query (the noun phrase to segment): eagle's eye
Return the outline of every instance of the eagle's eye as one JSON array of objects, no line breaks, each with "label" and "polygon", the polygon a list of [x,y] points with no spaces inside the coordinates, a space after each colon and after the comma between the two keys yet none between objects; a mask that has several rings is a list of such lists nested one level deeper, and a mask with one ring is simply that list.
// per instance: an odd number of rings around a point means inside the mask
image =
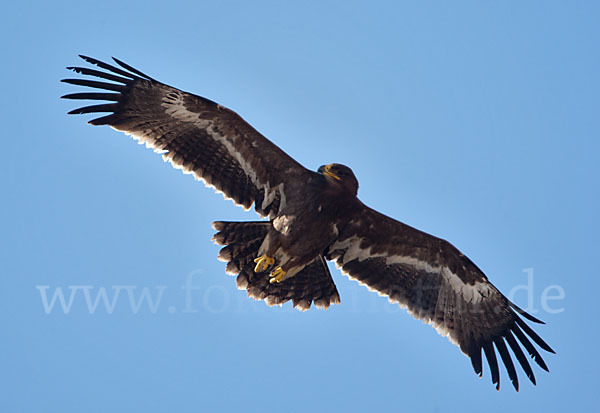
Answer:
[{"label": "eagle's eye", "polygon": [[334,166],[329,170],[340,178],[343,178],[346,174],[346,172],[342,169],[336,166]]}]

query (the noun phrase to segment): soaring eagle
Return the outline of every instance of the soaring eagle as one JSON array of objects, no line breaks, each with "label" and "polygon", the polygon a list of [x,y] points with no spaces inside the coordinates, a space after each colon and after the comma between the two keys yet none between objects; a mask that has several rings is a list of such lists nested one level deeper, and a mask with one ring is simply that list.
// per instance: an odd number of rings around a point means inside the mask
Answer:
[{"label": "soaring eagle", "polygon": [[77,73],[102,79],[63,79],[65,83],[92,88],[100,91],[66,94],[65,99],[109,101],[72,110],[69,114],[110,113],[88,122],[93,125],[106,125],[123,132],[158,152],[174,166],[202,181],[247,210],[253,205],[258,214],[267,220],[248,222],[214,222],[215,242],[223,246],[218,257],[227,262],[226,271],[237,276],[237,287],[246,290],[249,296],[272,305],[292,301],[294,307],[305,310],[314,302],[315,306],[325,308],[341,300],[325,261],[333,260],[342,272],[405,308],[415,317],[433,325],[441,335],[446,336],[468,356],[476,373],[482,376],[482,349],[490,368],[492,381],[498,390],[500,385],[497,350],[516,391],[518,387],[517,373],[509,352],[510,348],[529,379],[535,384],[535,376],[521,345],[542,369],[549,370],[532,341],[546,351],[554,353],[551,347],[522,320],[521,316],[533,322],[543,323],[508,300],[473,262],[447,241],[425,233],[384,215],[363,204],[357,197],[358,182],[350,167],[334,163],[322,166],[315,172],[305,168],[262,135],[236,113],[210,100],[169,86],[116,59],[117,67],[86,56],[79,57],[103,70],[86,67],[67,67]]}]

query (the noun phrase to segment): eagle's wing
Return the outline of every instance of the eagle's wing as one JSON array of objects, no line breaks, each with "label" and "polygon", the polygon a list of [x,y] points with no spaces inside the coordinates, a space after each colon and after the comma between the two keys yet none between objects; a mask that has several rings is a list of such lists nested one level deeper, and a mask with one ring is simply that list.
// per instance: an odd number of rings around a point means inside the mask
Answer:
[{"label": "eagle's wing", "polygon": [[72,93],[62,97],[68,99],[99,100],[113,102],[83,107],[68,113],[75,114],[106,112],[111,114],[89,121],[93,125],[109,125],[115,129],[126,133],[160,153],[176,167],[213,187],[238,204],[247,209],[254,203],[258,214],[272,217],[276,215],[281,202],[285,200],[284,186],[287,178],[309,172],[279,148],[263,136],[234,112],[210,100],[174,88],[159,82],[118,60],[114,59],[125,70],[85,56],[80,56],[86,61],[99,67],[105,71],[81,67],[68,67],[78,73],[103,79],[111,82],[82,79],[63,79],[66,83],[100,89],[101,92]]},{"label": "eagle's wing", "polygon": [[340,231],[337,241],[328,248],[327,259],[334,259],[343,272],[405,308],[415,317],[433,325],[440,334],[446,336],[470,357],[475,373],[482,375],[482,348],[490,367],[493,382],[499,387],[499,371],[494,345],[506,367],[509,376],[514,386],[518,391],[518,380],[515,368],[507,349],[507,342],[530,380],[535,384],[534,374],[517,340],[544,370],[548,368],[530,339],[546,351],[554,352],[521,318],[517,313],[534,322],[542,323],[513,304],[494,287],[483,273],[474,263],[448,242],[415,229],[368,208],[358,201],[359,206],[344,226],[339,225]]}]

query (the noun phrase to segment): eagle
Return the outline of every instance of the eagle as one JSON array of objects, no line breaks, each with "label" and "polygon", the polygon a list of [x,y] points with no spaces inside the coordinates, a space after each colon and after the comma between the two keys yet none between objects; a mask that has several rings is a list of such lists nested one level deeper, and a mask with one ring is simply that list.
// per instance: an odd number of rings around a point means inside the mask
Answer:
[{"label": "eagle", "polygon": [[109,113],[88,122],[93,125],[107,125],[125,133],[159,153],[175,167],[203,182],[248,211],[253,206],[262,220],[250,222],[214,222],[214,242],[224,246],[217,257],[227,263],[226,272],[237,276],[236,285],[254,299],[265,300],[268,305],[280,305],[291,300],[293,307],[306,311],[312,304],[325,309],[341,300],[327,265],[329,259],[345,274],[404,308],[414,317],[432,325],[443,336],[447,336],[470,360],[475,373],[481,377],[483,372],[482,352],[487,360],[493,385],[500,389],[498,352],[514,388],[519,391],[519,380],[508,347],[533,385],[537,380],[528,359],[532,358],[543,370],[549,370],[534,343],[547,352],[555,352],[523,319],[536,323],[543,323],[514,304],[497,289],[478,266],[449,242],[423,232],[369,208],[357,198],[358,180],[349,167],[335,163],[321,166],[315,171],[307,169],[266,138],[235,112],[209,99],[179,90],[156,80],[114,57],[117,66],[86,56],[80,55],[90,66],[66,68],[86,77],[63,79],[62,82],[92,89],[62,96],[66,99],[102,101],[73,110],[68,114]]}]

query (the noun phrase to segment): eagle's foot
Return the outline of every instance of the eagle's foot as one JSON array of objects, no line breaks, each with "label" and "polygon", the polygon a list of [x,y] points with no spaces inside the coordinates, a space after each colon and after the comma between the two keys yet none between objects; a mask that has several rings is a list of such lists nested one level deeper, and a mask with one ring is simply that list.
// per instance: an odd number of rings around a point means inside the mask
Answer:
[{"label": "eagle's foot", "polygon": [[286,271],[285,271],[279,266],[280,267],[275,268],[271,274],[270,273],[270,278],[269,282],[272,283],[276,282],[278,283],[282,281],[286,275]]},{"label": "eagle's foot", "polygon": [[270,266],[274,264],[275,260],[265,254],[261,256],[254,259],[254,261],[256,265],[254,269],[255,272],[259,272],[266,271]]}]

